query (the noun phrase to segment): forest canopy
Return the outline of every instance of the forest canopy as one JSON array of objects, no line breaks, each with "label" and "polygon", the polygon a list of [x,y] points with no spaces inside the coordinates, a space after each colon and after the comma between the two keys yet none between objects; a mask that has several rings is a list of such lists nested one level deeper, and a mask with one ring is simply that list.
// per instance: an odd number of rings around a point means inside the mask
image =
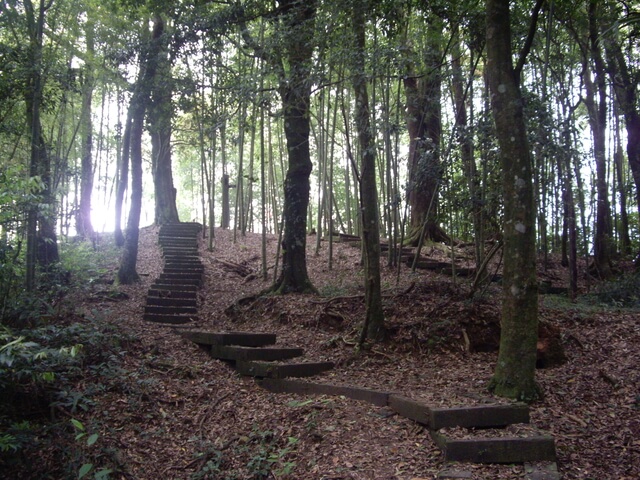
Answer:
[{"label": "forest canopy", "polygon": [[[378,223],[374,232],[392,244],[382,261],[395,266],[401,246],[430,241],[453,245],[474,243],[477,267],[483,264],[491,241],[502,241],[506,204],[496,124],[492,118],[484,1],[441,2],[368,0],[163,2],[159,1],[27,1],[2,1],[0,20],[0,259],[0,294],[7,319],[22,308],[25,293],[57,281],[60,244],[78,238],[95,241],[98,232],[113,231],[124,251],[119,280],[134,281],[138,226],[193,220],[238,232],[258,231],[283,234],[281,292],[313,288],[296,245],[305,244],[308,232],[315,232],[316,251],[330,232],[361,236],[363,212]],[[569,282],[575,294],[576,261],[585,262],[596,277],[607,278],[615,273],[617,259],[636,257],[640,248],[639,220],[640,196],[639,14],[637,2],[598,1],[541,1],[515,3],[511,9],[511,53],[526,125],[535,207],[535,248],[546,265],[550,254],[559,254],[571,272]]]}]

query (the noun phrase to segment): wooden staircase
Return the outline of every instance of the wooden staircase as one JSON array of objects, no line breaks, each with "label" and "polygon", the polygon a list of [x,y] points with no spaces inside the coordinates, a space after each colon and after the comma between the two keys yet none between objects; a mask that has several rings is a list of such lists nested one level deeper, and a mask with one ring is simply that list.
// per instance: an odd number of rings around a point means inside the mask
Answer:
[{"label": "wooden staircase", "polygon": [[279,379],[289,377],[306,377],[313,376],[331,369],[335,366],[332,362],[290,362],[289,360],[303,356],[304,352],[303,348],[281,347],[275,347],[276,335],[265,333],[235,332],[222,333],[203,331],[185,331],[180,334],[185,338],[196,343],[206,350],[214,358],[230,362],[241,375],[259,378],[268,378]]},{"label": "wooden staircase", "polygon": [[148,292],[144,315],[144,319],[151,322],[174,325],[185,324],[197,320],[197,293],[202,285],[204,270],[198,251],[198,235],[202,228],[200,224],[194,223],[177,223],[160,226],[159,242],[164,260],[164,270],[151,286]]},{"label": "wooden staircase", "polygon": [[[240,375],[254,377],[263,388],[276,393],[332,395],[342,396],[384,407],[425,427],[441,450],[446,462],[489,463],[525,463],[525,480],[558,480],[561,476],[557,473],[555,442],[554,437],[523,428],[524,434],[512,435],[506,431],[498,435],[490,433],[515,426],[529,424],[529,407],[523,403],[492,404],[446,408],[437,408],[395,393],[350,386],[337,386],[289,377],[311,377],[335,368],[333,362],[308,362],[296,360],[305,355],[302,348],[276,346],[276,335],[271,333],[235,332],[219,332],[196,330],[183,330],[179,334],[203,348],[214,358],[230,363]],[[185,324],[197,319],[197,293],[202,283],[204,268],[198,254],[198,234],[202,226],[192,223],[164,225],[160,231],[159,241],[165,262],[164,271],[149,290],[144,318],[149,321],[167,324]],[[469,473],[454,464],[450,464],[437,478],[471,478]]]}]

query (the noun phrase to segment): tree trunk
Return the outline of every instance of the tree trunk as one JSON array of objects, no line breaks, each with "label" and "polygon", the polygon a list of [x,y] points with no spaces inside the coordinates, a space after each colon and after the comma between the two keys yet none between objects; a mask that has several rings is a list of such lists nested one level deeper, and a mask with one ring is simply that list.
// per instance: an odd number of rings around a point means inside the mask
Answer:
[{"label": "tree trunk", "polygon": [[131,103],[128,110],[122,141],[120,159],[118,167],[119,174],[117,179],[116,188],[115,211],[115,227],[114,232],[115,242],[118,247],[122,247],[126,241],[121,227],[122,221],[122,211],[125,193],[128,187],[129,177],[129,166],[131,139],[132,120],[134,107],[133,103]]},{"label": "tree trunk", "polygon": [[[615,91],[617,100],[625,120],[627,135],[627,144],[626,148],[628,160],[634,181],[636,205],[638,212],[638,218],[640,222],[640,108],[638,104],[638,97],[637,90],[639,79],[637,72],[630,71],[618,40],[610,40],[611,36],[607,34],[604,38],[609,41],[605,42],[608,64],[608,69]],[[637,256],[637,265],[640,266],[640,252]]]},{"label": "tree trunk", "polygon": [[179,218],[176,203],[176,190],[173,183],[172,168],[171,143],[172,128],[171,124],[173,112],[172,105],[172,84],[171,63],[168,57],[166,45],[168,34],[165,28],[165,22],[160,14],[155,14],[154,19],[154,30],[151,42],[150,55],[148,71],[149,78],[153,80],[149,113],[149,118],[152,149],[152,167],[155,197],[155,221],[156,225],[179,222]]},{"label": "tree trunk", "polygon": [[500,347],[496,370],[489,387],[498,395],[525,401],[532,401],[539,396],[535,375],[538,317],[538,291],[536,275],[535,230],[535,204],[532,181],[532,160],[524,120],[521,94],[519,87],[519,71],[514,68],[512,62],[509,0],[487,0],[487,66],[492,108],[500,150],[503,174],[504,218],[504,268]]},{"label": "tree trunk", "polygon": [[589,122],[592,130],[594,154],[596,166],[596,189],[597,193],[596,214],[596,223],[594,241],[594,265],[597,273],[602,279],[612,276],[611,259],[613,245],[611,212],[607,179],[606,150],[606,120],[607,116],[606,101],[605,67],[601,52],[597,21],[597,0],[588,0],[590,53],[594,68],[595,84],[591,81],[589,74],[590,69],[586,67],[584,78],[587,95],[585,101],[589,114]]},{"label": "tree trunk", "polygon": [[378,200],[375,169],[376,161],[376,150],[371,123],[365,71],[365,20],[364,13],[367,9],[367,0],[360,0],[354,7],[352,13],[355,42],[353,83],[355,98],[355,122],[358,135],[361,171],[360,184],[360,202],[362,217],[362,234],[364,258],[365,321],[360,341],[361,345],[367,337],[374,341],[378,341],[384,338],[384,316],[382,305],[380,270],[380,244]]},{"label": "tree trunk", "polygon": [[[138,247],[139,229],[142,201],[142,139],[145,115],[150,99],[151,89],[156,71],[154,64],[155,56],[150,49],[149,53],[141,52],[140,70],[132,96],[130,108],[131,116],[130,151],[131,169],[131,199],[123,252],[117,276],[119,284],[129,284],[137,281],[139,277],[136,270]],[[154,22],[151,42],[157,41],[162,31],[162,27],[158,22]]]},{"label": "tree trunk", "polygon": [[25,284],[28,292],[35,288],[35,276],[36,262],[40,263],[45,269],[59,260],[55,224],[51,217],[54,210],[51,182],[50,161],[49,156],[42,132],[40,112],[43,94],[42,64],[43,48],[43,38],[46,9],[44,0],[39,0],[37,12],[33,4],[30,0],[24,3],[30,41],[29,50],[32,66],[29,72],[25,94],[26,115],[31,148],[29,173],[30,177],[40,176],[42,187],[40,191],[41,203],[51,208],[41,209],[36,203],[29,206],[27,225],[27,251]]},{"label": "tree trunk", "polygon": [[94,22],[88,22],[85,28],[86,50],[89,58],[86,63],[84,81],[82,88],[81,131],[81,167],[80,200],[76,217],[76,232],[82,238],[93,238],[94,232],[91,217],[91,204],[93,189],[94,168],[92,155],[93,151],[93,126],[91,113],[92,109],[92,100],[94,85],[93,65],[94,43]]},{"label": "tree trunk", "polygon": [[413,71],[408,72],[404,80],[406,99],[407,123],[409,138],[409,177],[408,200],[410,207],[410,224],[406,242],[416,245],[423,227],[423,223],[427,222],[427,237],[436,241],[444,241],[448,240],[436,222],[438,210],[438,188],[441,176],[440,153],[441,129],[441,89],[442,21],[433,15],[427,22],[427,31],[428,44],[425,49],[425,74],[419,78]]},{"label": "tree trunk", "polygon": [[296,0],[287,0],[282,2],[284,47],[289,67],[287,78],[282,81],[279,89],[282,100],[284,115],[284,126],[288,155],[288,169],[286,175],[284,189],[284,231],[282,243],[282,268],[280,276],[273,288],[279,293],[315,291],[308,276],[306,260],[306,230],[310,188],[310,174],[312,170],[309,147],[310,129],[309,113],[311,85],[309,76],[313,50],[312,40],[314,27],[316,4],[315,0],[301,3]]}]

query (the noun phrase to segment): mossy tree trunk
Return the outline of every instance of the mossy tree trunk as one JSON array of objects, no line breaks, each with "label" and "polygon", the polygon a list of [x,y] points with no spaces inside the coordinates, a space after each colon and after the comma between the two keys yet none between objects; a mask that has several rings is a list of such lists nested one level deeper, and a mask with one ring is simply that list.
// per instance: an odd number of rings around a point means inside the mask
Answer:
[{"label": "mossy tree trunk", "polygon": [[535,226],[535,201],[533,191],[532,159],[525,127],[519,81],[525,50],[516,68],[512,63],[509,0],[488,0],[486,4],[487,18],[487,66],[492,108],[500,150],[500,155],[503,172],[504,219],[504,267],[500,349],[496,369],[489,388],[498,395],[525,401],[533,401],[540,395],[535,380],[535,374],[538,322],[538,293],[536,273]]},{"label": "mossy tree trunk", "polygon": [[410,207],[410,224],[405,243],[417,245],[425,220],[427,224],[426,237],[438,241],[447,241],[446,236],[436,222],[438,210],[438,186],[441,178],[440,147],[442,129],[441,118],[441,92],[442,33],[443,25],[442,20],[435,15],[429,14],[426,24],[426,32],[427,44],[424,50],[424,74],[417,74],[412,66],[404,78],[406,100],[407,124],[409,136],[409,177],[408,200]]}]

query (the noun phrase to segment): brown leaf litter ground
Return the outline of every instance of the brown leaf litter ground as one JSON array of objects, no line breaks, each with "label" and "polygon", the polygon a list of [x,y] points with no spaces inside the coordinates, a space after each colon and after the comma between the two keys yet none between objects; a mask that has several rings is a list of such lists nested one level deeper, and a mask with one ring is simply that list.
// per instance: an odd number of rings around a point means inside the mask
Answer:
[{"label": "brown leaf litter ground", "polygon": [[[383,408],[340,397],[321,396],[311,397],[270,393],[178,335],[179,329],[142,321],[147,289],[163,268],[155,227],[142,229],[138,269],[142,280],[134,286],[118,287],[129,298],[119,302],[79,299],[79,308],[86,316],[114,326],[128,338],[117,355],[121,362],[116,373],[108,368],[87,370],[83,382],[102,387],[93,397],[95,405],[75,416],[100,435],[96,444],[83,450],[96,466],[114,469],[110,478],[135,479],[432,479],[449,467],[424,428]],[[230,308],[237,300],[270,286],[277,239],[269,235],[269,280],[260,279],[260,234],[243,236],[217,229],[214,251],[208,252],[201,241],[201,254],[207,276],[200,294],[199,322],[189,328],[229,331],[274,332],[281,346],[305,347],[305,360],[336,361],[336,368],[312,380],[396,392],[438,407],[504,402],[485,391],[496,361],[496,352],[467,352],[468,325],[488,325],[499,316],[499,287],[491,285],[481,301],[467,301],[470,281],[424,271],[413,273],[403,265],[397,280],[395,270],[383,268],[384,307],[391,339],[357,355],[354,348],[363,314],[362,279],[358,248],[335,242],[332,270],[328,266],[328,245],[324,241],[317,256],[314,236],[309,237],[309,273],[319,295],[269,296],[240,307]],[[568,361],[561,366],[538,371],[537,379],[546,397],[532,406],[532,424],[555,437],[560,471],[564,479],[640,479],[640,314],[636,311],[576,305],[557,297],[540,297],[541,317],[560,328]],[[458,465],[474,479],[516,479],[525,477],[523,465]],[[56,463],[56,450],[40,452],[42,467],[33,466],[33,475]],[[564,276],[562,269],[550,269],[543,275],[559,284]],[[254,274],[244,277],[228,268],[231,263],[241,265]],[[443,255],[436,249],[431,249],[432,256]],[[468,432],[451,432],[464,437]]]}]

